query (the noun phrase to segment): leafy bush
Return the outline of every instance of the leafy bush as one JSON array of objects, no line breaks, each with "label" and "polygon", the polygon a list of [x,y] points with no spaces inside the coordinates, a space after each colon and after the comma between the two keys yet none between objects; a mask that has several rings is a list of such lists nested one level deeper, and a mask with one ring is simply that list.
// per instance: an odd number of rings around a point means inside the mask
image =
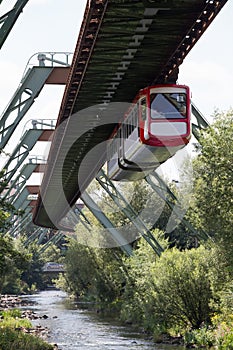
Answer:
[{"label": "leafy bush", "polygon": [[218,349],[221,350],[233,350],[233,329],[226,335],[225,335],[222,341],[222,344],[218,346]]},{"label": "leafy bush", "polygon": [[185,345],[189,347],[191,346],[195,346],[207,348],[211,347],[215,342],[213,331],[207,327],[202,327],[202,328],[191,331],[185,333],[184,337],[184,341]]},{"label": "leafy bush", "polygon": [[154,311],[157,315],[158,321],[163,322],[169,327],[174,327],[199,329],[203,323],[210,323],[210,317],[212,313],[210,306],[210,302],[213,297],[212,286],[212,278],[211,274],[214,256],[211,250],[207,250],[203,247],[199,248],[180,252],[176,249],[165,252],[157,262],[153,275],[155,306]]},{"label": "leafy bush", "polygon": [[44,341],[34,336],[27,334],[22,333],[24,332],[16,331],[9,327],[5,327],[7,328],[0,328],[0,349],[3,350],[53,350],[53,346],[44,342]]},{"label": "leafy bush", "polygon": [[0,312],[0,316],[1,315],[3,319],[14,318],[18,318],[16,317],[20,318],[22,314],[20,310],[18,309],[11,309],[9,310],[4,310]]}]

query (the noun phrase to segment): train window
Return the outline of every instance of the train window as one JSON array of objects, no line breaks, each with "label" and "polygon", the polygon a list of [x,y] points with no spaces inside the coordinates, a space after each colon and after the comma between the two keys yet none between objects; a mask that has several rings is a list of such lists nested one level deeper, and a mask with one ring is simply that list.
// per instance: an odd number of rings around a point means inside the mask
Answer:
[{"label": "train window", "polygon": [[133,108],[131,109],[127,118],[124,122],[123,126],[124,130],[124,138],[128,138],[133,132],[138,125],[138,104],[135,104]]},{"label": "train window", "polygon": [[178,118],[176,119],[185,118],[186,118],[186,111],[187,113],[186,104],[186,94],[184,93],[179,93],[175,92],[177,93],[152,93],[150,96],[151,119],[159,119],[161,118],[172,119]]},{"label": "train window", "polygon": [[144,120],[145,122],[147,115],[146,100],[146,98],[143,98],[141,101],[141,116],[142,120]]}]

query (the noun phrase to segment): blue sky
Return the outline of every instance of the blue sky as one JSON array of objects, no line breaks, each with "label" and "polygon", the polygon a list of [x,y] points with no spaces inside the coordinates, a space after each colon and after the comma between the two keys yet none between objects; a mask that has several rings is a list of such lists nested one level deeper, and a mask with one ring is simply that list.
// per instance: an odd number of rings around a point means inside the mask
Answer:
[{"label": "blue sky", "polygon": [[[29,0],[3,47],[0,54],[0,113],[5,108],[19,83],[29,57],[40,51],[74,51],[84,10],[86,0]],[[232,36],[233,28],[233,1],[229,1],[189,54],[180,68],[179,82],[190,86],[193,96],[193,100],[198,107],[208,118],[215,108],[228,109],[232,104],[233,52]],[[63,88],[47,87],[43,92],[29,112],[27,118],[34,117],[42,118],[57,117],[57,113],[63,92]],[[0,6],[1,14],[13,6],[16,0],[4,0]]]},{"label": "blue sky", "polygon": [[[29,0],[2,48],[0,54],[0,114],[4,110],[19,84],[29,58],[37,52],[51,51],[55,52],[62,51],[73,52],[76,44],[84,11],[86,0]],[[229,1],[189,54],[180,68],[179,83],[190,85],[194,103],[210,121],[210,117],[216,107],[223,111],[233,106],[232,97],[233,65],[233,46],[232,42],[233,24],[232,18],[233,12],[233,1]],[[60,86],[46,86],[41,93],[21,124],[18,133],[22,133],[22,126],[30,119],[52,118],[56,120],[58,113],[64,89]],[[0,16],[12,8],[17,0],[4,0],[0,6]],[[15,143],[15,138],[11,142]]]}]

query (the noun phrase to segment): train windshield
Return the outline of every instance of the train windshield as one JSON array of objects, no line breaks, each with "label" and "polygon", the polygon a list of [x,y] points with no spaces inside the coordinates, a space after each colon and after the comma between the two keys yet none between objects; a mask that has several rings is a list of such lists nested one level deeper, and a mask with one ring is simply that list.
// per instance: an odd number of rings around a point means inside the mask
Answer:
[{"label": "train windshield", "polygon": [[163,118],[170,119],[175,119],[186,118],[187,111],[186,100],[186,94],[182,92],[182,93],[177,92],[175,92],[170,93],[151,93],[150,97],[151,119],[159,119]]}]

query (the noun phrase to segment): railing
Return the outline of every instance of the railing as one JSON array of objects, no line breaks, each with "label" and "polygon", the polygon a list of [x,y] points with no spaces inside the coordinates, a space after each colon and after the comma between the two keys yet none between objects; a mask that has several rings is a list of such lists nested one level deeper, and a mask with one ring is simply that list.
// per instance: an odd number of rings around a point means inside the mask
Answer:
[{"label": "railing", "polygon": [[26,67],[23,74],[23,78],[29,68],[35,66],[46,67],[44,66],[51,67],[64,66],[68,67],[72,64],[71,63],[73,57],[73,53],[71,52],[40,52],[33,54],[29,59],[26,65]]}]

